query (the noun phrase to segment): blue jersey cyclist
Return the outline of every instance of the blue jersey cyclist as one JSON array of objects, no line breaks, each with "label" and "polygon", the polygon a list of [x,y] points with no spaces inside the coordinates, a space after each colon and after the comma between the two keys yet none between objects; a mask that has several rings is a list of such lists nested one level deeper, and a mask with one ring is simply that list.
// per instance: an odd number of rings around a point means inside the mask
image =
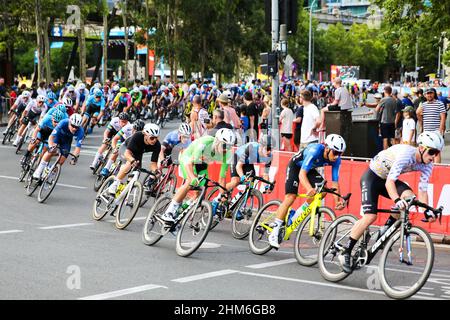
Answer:
[{"label": "blue jersey cyclist", "polygon": [[[316,193],[315,186],[323,182],[323,178],[316,169],[328,165],[332,165],[332,182],[333,188],[337,188],[336,192],[339,193],[339,187],[338,180],[342,154],[346,148],[346,144],[344,140],[340,135],[334,134],[329,134],[325,140],[325,144],[313,143],[301,150],[293,156],[289,162],[286,174],[285,193],[286,194],[282,203],[278,209],[274,227],[268,239],[271,246],[278,249],[279,247],[279,240],[278,236],[280,228],[283,223],[289,207],[293,204],[296,199],[299,183],[306,189],[306,194],[311,197]],[[343,209],[345,204],[344,201],[335,196],[336,206],[337,210]],[[301,209],[303,211],[308,207],[313,198],[307,198]]]},{"label": "blue jersey cyclist", "polygon": [[188,123],[182,123],[177,130],[172,131],[167,134],[162,143],[161,150],[159,157],[159,165],[163,159],[171,154],[171,160],[166,164],[170,164],[173,159],[178,159],[178,155],[182,150],[187,148],[192,142],[191,138],[192,130]]},{"label": "blue jersey cyclist", "polygon": [[62,155],[60,164],[62,165],[65,161],[70,151],[73,138],[76,137],[76,148],[74,152],[75,157],[71,161],[72,165],[76,164],[81,148],[82,141],[84,136],[84,131],[81,126],[82,120],[82,116],[76,113],[71,115],[69,119],[62,120],[55,128],[52,132],[48,140],[49,149],[44,155],[37,169],[33,174],[33,178],[40,179],[43,171],[48,164],[52,157],[56,154],[58,148]]},{"label": "blue jersey cyclist", "polygon": [[47,98],[45,103],[48,107],[48,110],[50,110],[58,104],[58,100],[57,99],[56,94],[50,91],[47,95]]},{"label": "blue jersey cyclist", "polygon": [[82,126],[85,127],[88,122],[90,118],[92,118],[91,125],[92,127],[96,125],[99,119],[101,119],[104,113],[106,102],[100,89],[95,89],[92,95],[91,94],[84,104],[82,110],[83,117],[83,121]]}]

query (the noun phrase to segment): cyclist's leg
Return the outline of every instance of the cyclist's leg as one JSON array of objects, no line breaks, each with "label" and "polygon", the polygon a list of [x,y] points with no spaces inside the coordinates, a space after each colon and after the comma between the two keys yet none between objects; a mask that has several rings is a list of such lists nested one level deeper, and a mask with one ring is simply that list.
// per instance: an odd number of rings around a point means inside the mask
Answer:
[{"label": "cyclist's leg", "polygon": [[55,150],[52,152],[49,151],[51,150],[47,150],[44,154],[36,170],[33,174],[33,178],[38,179],[40,179],[43,171],[46,168],[50,161],[52,157],[56,154],[56,150]]},{"label": "cyclist's leg", "polygon": [[[118,173],[113,182],[108,189],[108,193],[115,194],[117,190],[118,185],[121,183],[125,182],[127,175],[131,169],[132,167],[132,163],[126,160],[123,156],[126,150],[126,148],[125,144],[122,144],[119,151],[119,154],[124,163],[121,167]],[[137,160],[142,161],[142,159],[135,159]]]}]

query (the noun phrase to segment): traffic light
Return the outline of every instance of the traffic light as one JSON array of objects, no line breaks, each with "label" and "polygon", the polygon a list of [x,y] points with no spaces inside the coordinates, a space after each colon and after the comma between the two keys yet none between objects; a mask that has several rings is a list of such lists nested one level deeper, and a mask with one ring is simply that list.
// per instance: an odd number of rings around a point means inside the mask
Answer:
[{"label": "traffic light", "polygon": [[266,52],[260,54],[261,60],[261,66],[260,64],[261,69],[261,73],[267,75],[271,76],[275,76],[277,74],[278,70],[278,64],[277,53],[275,52]]},{"label": "traffic light", "polygon": [[[278,0],[279,8],[279,24],[287,24],[287,31],[288,35],[291,34],[295,34],[297,30],[298,5],[298,0]],[[265,31],[271,35],[272,13],[272,0],[265,0]]]}]

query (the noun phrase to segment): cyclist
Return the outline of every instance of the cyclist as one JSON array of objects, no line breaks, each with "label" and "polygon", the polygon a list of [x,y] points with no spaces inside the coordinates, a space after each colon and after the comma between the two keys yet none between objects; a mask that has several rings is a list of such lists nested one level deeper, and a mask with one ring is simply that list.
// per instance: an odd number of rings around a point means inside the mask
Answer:
[{"label": "cyclist", "polygon": [[46,97],[40,94],[35,100],[33,99],[30,100],[22,114],[20,120],[21,126],[19,127],[17,135],[15,140],[11,145],[16,146],[22,138],[25,130],[30,121],[34,125],[38,121],[40,116],[45,114],[47,110],[47,106],[45,103]]},{"label": "cyclist", "polygon": [[62,102],[57,104],[57,106],[61,104],[61,105],[65,106],[66,112],[67,113],[69,117],[73,114],[75,113],[73,106],[73,101],[72,99],[68,97],[64,97],[62,100]]},{"label": "cyclist", "polygon": [[43,171],[47,166],[52,157],[56,154],[56,149],[59,149],[62,156],[61,161],[61,165],[64,163],[71,149],[72,140],[75,135],[76,139],[76,148],[74,152],[75,157],[72,159],[71,164],[75,165],[78,159],[84,135],[84,131],[81,126],[82,120],[82,116],[76,113],[71,115],[69,119],[65,119],[59,122],[52,132],[48,140],[48,149],[42,158],[37,169],[33,174],[33,178],[40,179]]},{"label": "cyclist", "polygon": [[168,223],[173,223],[176,212],[190,189],[190,186],[197,186],[198,182],[197,175],[208,175],[208,164],[217,161],[221,164],[219,183],[225,188],[225,177],[228,169],[228,165],[231,161],[231,148],[234,144],[236,139],[234,132],[230,129],[223,128],[217,131],[214,137],[207,135],[195,140],[183,153],[180,159],[180,166],[185,183],[179,188],[168,207],[161,218]]},{"label": "cyclist", "polygon": [[63,99],[67,97],[69,98],[73,101],[76,101],[77,95],[75,91],[75,87],[73,85],[69,85],[67,88],[67,89],[62,95],[61,100],[65,100]]},{"label": "cyclist", "polygon": [[127,113],[123,112],[116,117],[112,118],[110,122],[104,132],[102,144],[99,148],[96,153],[93,161],[90,166],[90,169],[94,171],[100,158],[107,147],[107,143],[110,142],[113,137],[124,127],[129,124],[129,117]]},{"label": "cyclist", "polygon": [[106,101],[106,106],[112,109],[113,103],[115,98],[118,94],[120,89],[119,85],[114,85],[107,96]]},{"label": "cyclist", "polygon": [[78,108],[83,105],[84,101],[89,97],[89,91],[86,87],[84,83],[80,83],[76,92],[76,97],[74,111],[77,112],[78,112]]},{"label": "cyclist", "polygon": [[133,124],[129,123],[118,131],[118,133],[112,138],[111,145],[114,150],[100,174],[106,177],[110,175],[110,169],[117,159],[119,153],[119,149],[123,142],[131,137],[135,132],[142,131],[146,123],[142,120],[138,119]]},{"label": "cyclist", "polygon": [[99,119],[101,119],[104,113],[105,105],[106,103],[101,90],[99,89],[93,91],[93,95],[90,96],[84,104],[81,112],[83,115],[83,120],[82,127],[86,127],[92,117],[91,126],[92,127],[96,125]]},{"label": "cyclist", "polygon": [[[274,227],[268,239],[271,246],[277,249],[279,248],[279,231],[284,222],[284,220],[289,208],[296,200],[299,183],[306,189],[306,194],[311,197],[315,195],[315,185],[319,184],[323,182],[323,177],[317,172],[316,168],[331,165],[332,169],[332,187],[337,189],[336,193],[339,193],[339,172],[341,161],[341,156],[346,148],[345,140],[339,135],[335,134],[331,134],[326,137],[324,144],[316,143],[311,143],[294,155],[289,162],[286,174],[285,192],[286,194],[282,203],[277,211],[277,216],[274,223]],[[335,195],[336,210],[344,209],[344,200],[340,199]],[[301,209],[302,212],[307,208],[312,201],[312,199],[307,198]]]},{"label": "cyclist", "polygon": [[121,88],[120,89],[120,93],[115,96],[113,104],[113,108],[117,108],[117,110],[119,113],[124,111],[124,108],[127,108],[127,111],[131,105],[131,97],[129,93],[128,94],[128,89],[124,87],[123,87]]},{"label": "cyclist", "polygon": [[161,147],[161,151],[159,157],[159,166],[163,159],[167,156],[171,155],[175,148],[179,151],[187,148],[191,143],[191,138],[192,130],[190,126],[186,123],[182,123],[177,130],[172,131],[168,133],[164,139]]},{"label": "cyclist", "polygon": [[27,163],[29,158],[34,150],[39,144],[42,141],[45,145],[42,151],[42,155],[46,152],[47,148],[48,139],[53,130],[58,124],[62,120],[68,117],[64,109],[64,112],[55,108],[52,109],[56,111],[50,112],[50,110],[38,124],[33,132],[31,140],[27,148],[26,152],[21,160],[21,164],[23,165]]},{"label": "cyclist", "polygon": [[51,92],[48,92],[46,101],[45,102],[48,108],[48,110],[50,110],[58,104],[57,97],[56,99],[56,94],[50,91]]},{"label": "cyclist", "polygon": [[137,116],[140,112],[141,104],[143,95],[139,88],[134,88],[136,89],[131,90],[130,94],[131,96],[131,106],[124,109],[124,112],[128,112],[132,111],[129,109],[134,109]]},{"label": "cyclist", "polygon": [[[415,195],[410,186],[397,179],[402,173],[420,170],[421,174],[418,186],[418,197],[421,202],[428,203],[428,196],[427,192],[429,179],[432,173],[434,158],[439,155],[444,146],[444,141],[441,135],[436,132],[429,132],[425,131],[418,136],[418,147],[404,144],[398,144],[380,152],[372,159],[367,170],[362,176],[360,181],[362,201],[361,212],[365,215],[353,226],[348,243],[344,251],[338,257],[344,271],[347,273],[352,273],[352,261],[351,252],[358,240],[364,232],[377,218],[378,202],[379,195],[394,201],[396,208],[401,210],[407,208],[408,203],[404,200]],[[393,225],[398,218],[399,214],[391,214],[385,224],[386,229]],[[430,212],[425,211],[425,217],[431,222],[435,220],[434,215]]]},{"label": "cyclist", "polygon": [[13,105],[8,112],[8,114],[12,114],[9,121],[5,131],[4,130],[3,135],[5,135],[8,130],[16,120],[16,118],[22,114],[28,104],[31,100],[31,94],[28,90],[24,90],[20,96],[16,99]]},{"label": "cyclist", "polygon": [[[140,166],[142,163],[143,154],[150,152],[152,153],[150,163],[150,170],[156,173],[158,158],[161,149],[161,145],[158,139],[160,133],[160,129],[158,125],[151,123],[147,123],[141,132],[136,132],[120,146],[120,157],[127,161],[122,166],[114,181],[107,190],[111,194],[115,194],[119,183],[123,183],[126,179],[127,173],[131,170],[132,166]],[[153,177],[152,182],[157,177]]]}]

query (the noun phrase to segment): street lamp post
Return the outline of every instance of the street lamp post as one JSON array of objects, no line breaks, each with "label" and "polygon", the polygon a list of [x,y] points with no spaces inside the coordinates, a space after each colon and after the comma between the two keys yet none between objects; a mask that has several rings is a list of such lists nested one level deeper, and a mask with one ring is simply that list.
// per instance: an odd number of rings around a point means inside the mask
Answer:
[{"label": "street lamp post", "polygon": [[310,6],[309,33],[309,40],[308,59],[308,80],[312,79],[311,78],[311,76],[312,62],[311,64],[312,58],[312,15],[312,11],[314,6],[316,2],[316,0],[313,0],[313,1]]}]

